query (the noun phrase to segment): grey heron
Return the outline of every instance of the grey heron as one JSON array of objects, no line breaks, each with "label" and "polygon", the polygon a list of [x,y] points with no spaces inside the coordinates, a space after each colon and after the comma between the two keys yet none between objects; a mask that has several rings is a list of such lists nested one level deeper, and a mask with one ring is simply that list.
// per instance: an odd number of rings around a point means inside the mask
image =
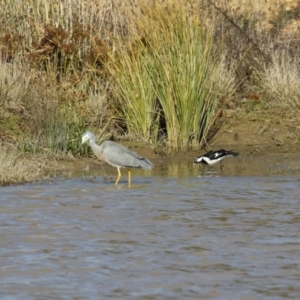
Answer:
[{"label": "grey heron", "polygon": [[102,161],[106,162],[112,166],[118,169],[118,175],[114,185],[117,185],[122,175],[120,169],[121,168],[126,168],[128,173],[128,182],[129,188],[131,185],[131,168],[142,168],[148,170],[152,169],[153,165],[148,159],[141,156],[132,150],[125,146],[115,142],[111,141],[106,141],[99,145],[96,142],[96,138],[95,134],[87,130],[82,136],[82,141],[80,147],[86,142],[89,141],[89,144],[97,158]]}]

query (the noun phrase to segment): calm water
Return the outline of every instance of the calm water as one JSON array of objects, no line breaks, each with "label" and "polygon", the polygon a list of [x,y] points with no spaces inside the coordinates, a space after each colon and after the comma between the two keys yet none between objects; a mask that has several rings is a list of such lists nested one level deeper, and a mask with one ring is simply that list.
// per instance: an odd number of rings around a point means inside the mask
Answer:
[{"label": "calm water", "polygon": [[[112,181],[104,182],[101,167],[97,177],[93,171],[81,173],[80,177],[63,180],[57,179],[52,182],[0,188],[1,236],[0,259],[0,299],[207,299],[300,299],[300,177],[288,175],[268,176],[249,176],[241,161],[229,164],[226,160],[227,168],[222,176],[198,176],[203,173],[198,169],[182,163],[159,164],[153,172],[133,172],[133,188],[126,188],[126,177],[122,178],[120,186],[115,188]],[[115,169],[106,168],[105,172],[115,176]]]}]

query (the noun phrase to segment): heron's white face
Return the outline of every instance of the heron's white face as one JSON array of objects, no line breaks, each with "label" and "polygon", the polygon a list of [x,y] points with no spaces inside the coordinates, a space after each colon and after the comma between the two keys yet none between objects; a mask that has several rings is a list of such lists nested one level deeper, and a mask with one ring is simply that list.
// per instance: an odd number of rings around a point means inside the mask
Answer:
[{"label": "heron's white face", "polygon": [[82,136],[82,141],[81,145],[82,145],[86,142],[90,140],[91,136],[89,133],[90,132],[85,132]]}]

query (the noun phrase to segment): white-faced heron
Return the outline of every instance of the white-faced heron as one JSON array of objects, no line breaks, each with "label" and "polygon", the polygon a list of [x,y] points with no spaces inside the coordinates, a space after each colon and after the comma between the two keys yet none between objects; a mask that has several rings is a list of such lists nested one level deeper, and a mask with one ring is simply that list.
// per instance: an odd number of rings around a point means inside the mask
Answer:
[{"label": "white-faced heron", "polygon": [[128,148],[122,145],[112,141],[106,141],[99,145],[96,142],[96,135],[89,131],[86,131],[82,136],[82,142],[80,147],[86,142],[88,141],[94,153],[100,161],[104,161],[118,169],[118,175],[116,180],[115,185],[117,185],[121,177],[121,173],[120,168],[126,168],[128,172],[128,182],[129,188],[131,185],[131,168],[141,168],[149,170],[153,168],[153,165],[148,159],[141,156],[135,152]]}]

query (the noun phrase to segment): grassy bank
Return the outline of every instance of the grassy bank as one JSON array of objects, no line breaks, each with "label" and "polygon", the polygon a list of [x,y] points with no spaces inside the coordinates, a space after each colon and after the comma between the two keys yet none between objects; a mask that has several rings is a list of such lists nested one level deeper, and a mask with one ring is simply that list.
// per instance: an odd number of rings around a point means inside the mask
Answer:
[{"label": "grassy bank", "polygon": [[37,180],[37,179],[42,180],[47,178],[51,172],[51,169],[48,165],[45,156],[27,158],[17,151],[12,151],[5,148],[1,148],[0,157],[1,166],[0,179],[0,186],[3,186],[11,184],[15,184]]},{"label": "grassy bank", "polygon": [[[47,2],[14,0],[8,2],[0,0],[0,17],[2,26],[0,30],[0,133],[2,143],[13,145],[16,157],[19,153],[67,155],[75,152],[80,142],[80,136],[87,128],[110,137],[126,136],[130,139],[146,142],[170,150],[199,149],[208,142],[228,111],[247,117],[257,114],[257,105],[262,111],[271,110],[274,115],[294,116],[299,106],[299,50],[299,39],[292,26],[295,22],[299,6],[295,5],[287,11],[284,7],[278,8],[266,22],[266,15],[255,10],[232,6],[220,6],[219,1],[133,1],[129,4],[124,1],[93,1],[73,0],[72,5],[67,1],[51,1],[51,5]],[[84,155],[90,155],[89,151],[85,149]]]}]

